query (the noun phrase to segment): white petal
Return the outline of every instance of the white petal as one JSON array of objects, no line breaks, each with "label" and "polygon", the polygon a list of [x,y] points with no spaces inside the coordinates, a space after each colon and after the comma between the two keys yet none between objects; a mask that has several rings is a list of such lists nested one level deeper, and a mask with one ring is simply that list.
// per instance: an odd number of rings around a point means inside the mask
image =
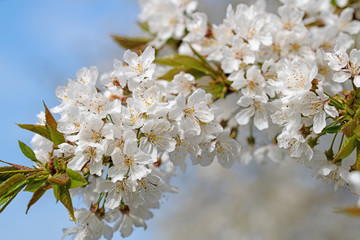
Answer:
[{"label": "white petal", "polygon": [[330,174],[336,167],[335,165],[326,165],[319,169],[318,173],[319,171],[319,175],[320,174],[324,176],[326,176]]},{"label": "white petal", "polygon": [[326,115],[324,111],[321,111],[315,115],[313,119],[313,129],[316,134],[319,134],[323,129],[326,125]]},{"label": "white petal", "polygon": [[124,216],[123,221],[121,226],[120,228],[121,236],[124,237],[128,237],[133,231],[132,222],[129,216],[125,215]]},{"label": "white petal", "polygon": [[333,81],[341,83],[346,81],[347,80],[351,77],[351,74],[350,73],[340,72],[336,72],[333,76]]},{"label": "white petal", "polygon": [[[269,124],[268,126],[267,112],[266,114],[265,109],[259,109],[259,110],[255,112],[254,123],[254,124],[259,131],[260,129],[260,131],[268,128]],[[264,111],[261,111],[262,110]]]},{"label": "white petal", "polygon": [[360,87],[360,77],[358,74],[356,77],[355,75],[354,82],[354,83],[356,87]]},{"label": "white petal", "polygon": [[117,193],[114,189],[113,191],[109,193],[106,199],[105,206],[106,208],[113,209],[118,208],[116,207],[120,206],[121,201],[122,197],[120,193]]},{"label": "white petal", "polygon": [[333,117],[337,117],[339,115],[338,112],[334,106],[331,106],[327,103],[325,103],[324,108],[325,112],[330,116]]},{"label": "white petal", "polygon": [[67,167],[68,167],[73,170],[78,171],[80,171],[87,161],[86,157],[83,155],[79,156],[75,156],[68,164]]},{"label": "white petal", "polygon": [[238,123],[238,124],[243,125],[249,124],[248,123],[250,119],[254,114],[255,112],[253,107],[249,107],[249,108],[244,109],[240,111],[240,112],[236,114],[235,118]]}]

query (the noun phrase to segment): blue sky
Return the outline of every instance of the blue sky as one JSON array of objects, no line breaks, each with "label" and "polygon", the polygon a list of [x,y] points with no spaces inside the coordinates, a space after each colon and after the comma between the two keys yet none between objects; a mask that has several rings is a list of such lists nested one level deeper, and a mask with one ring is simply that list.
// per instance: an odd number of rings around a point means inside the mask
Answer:
[{"label": "blue sky", "polygon": [[[2,112],[0,120],[0,129],[1,133],[0,144],[1,148],[0,155],[1,160],[27,165],[31,165],[19,150],[17,140],[19,139],[29,144],[32,134],[18,128],[14,123],[36,123],[36,114],[43,110],[42,99],[51,107],[58,105],[55,94],[56,86],[67,84],[67,78],[73,78],[77,70],[83,67],[98,66],[100,72],[112,69],[112,58],[121,58],[123,50],[116,45],[108,35],[116,33],[130,35],[135,35],[140,31],[136,25],[136,18],[139,11],[135,0],[65,0],[57,1],[35,0],[31,1],[21,0],[0,0],[0,69],[1,85],[0,104]],[[0,216],[0,225],[1,239],[35,239],[39,240],[60,239],[63,227],[69,227],[73,225],[68,219],[67,210],[59,204],[55,204],[55,200],[50,190],[39,202],[30,209],[29,214],[25,215],[26,206],[32,194],[26,192],[20,193],[12,203]],[[143,231],[139,229],[128,239],[152,239],[151,231]],[[116,239],[120,238],[118,233]]]}]

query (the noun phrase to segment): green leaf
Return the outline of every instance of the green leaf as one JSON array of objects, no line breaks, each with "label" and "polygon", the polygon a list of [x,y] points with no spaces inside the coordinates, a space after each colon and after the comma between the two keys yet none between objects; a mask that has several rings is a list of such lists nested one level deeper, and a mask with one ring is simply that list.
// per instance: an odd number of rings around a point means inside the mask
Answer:
[{"label": "green leaf", "polygon": [[211,69],[205,64],[201,61],[197,59],[190,56],[184,55],[179,55],[175,54],[175,55],[166,56],[162,58],[155,60],[156,63],[181,68],[179,67],[183,67],[197,70],[211,76],[215,77],[217,76],[213,73],[213,69]]},{"label": "green leaf", "polygon": [[8,196],[0,201],[0,207],[2,204],[2,209],[1,207],[0,212],[1,214],[5,209],[17,195],[25,185],[23,184],[14,191],[13,191],[10,196],[10,194],[8,194]]},{"label": "green leaf", "polygon": [[85,185],[89,183],[83,178],[83,176],[79,173],[74,171],[68,168],[67,167],[66,172],[70,178],[71,182],[70,189],[80,187]]},{"label": "green leaf", "polygon": [[76,222],[76,217],[75,219],[73,208],[71,196],[69,190],[65,187],[67,186],[61,186],[55,185],[53,189],[54,191],[55,198],[63,204],[67,209],[73,220]]},{"label": "green leaf", "polygon": [[0,198],[9,192],[13,190],[17,186],[21,183],[25,182],[26,179],[24,175],[19,173],[11,177],[4,182],[0,184]]},{"label": "green leaf", "polygon": [[60,199],[60,188],[59,190],[60,186],[56,185],[53,186],[53,192],[57,203]]},{"label": "green leaf", "polygon": [[38,160],[37,160],[36,156],[32,149],[24,143],[19,140],[18,139],[19,146],[24,155],[31,160],[37,163],[42,163]]},{"label": "green leaf", "polygon": [[152,39],[148,38],[136,37],[128,37],[117,35],[113,35],[111,36],[122,48],[126,49],[130,49],[132,50],[136,49],[141,50],[145,49],[147,45]]},{"label": "green leaf", "polygon": [[51,137],[50,134],[47,129],[46,126],[41,125],[23,124],[17,124],[20,128],[25,129],[37,134],[41,135],[41,136],[46,138],[51,141]]},{"label": "green leaf", "polygon": [[43,195],[48,189],[47,188],[50,184],[48,182],[44,182],[34,193],[27,206],[26,215],[28,212],[28,211],[32,205],[36,203]]},{"label": "green leaf", "polygon": [[54,158],[54,165],[57,170],[59,167],[59,161],[57,157],[55,155]]},{"label": "green leaf", "polygon": [[53,176],[48,178],[48,182],[54,185],[66,185],[69,181],[69,177],[66,173],[62,173],[60,174],[56,174]]},{"label": "green leaf", "polygon": [[137,22],[137,25],[145,32],[149,32],[149,27],[147,22]]},{"label": "green leaf", "polygon": [[179,74],[181,72],[189,73],[189,74],[193,75],[195,79],[201,78],[202,77],[206,75],[202,72],[194,69],[183,67],[177,67],[173,68],[163,75],[157,78],[163,80],[172,81],[175,75]]},{"label": "green leaf", "polygon": [[192,51],[201,61],[202,62],[210,69],[212,69],[212,68],[206,59],[195,50],[191,45],[192,44],[188,44],[188,45],[191,49]]},{"label": "green leaf", "polygon": [[180,67],[178,68],[173,68],[163,75],[159,77],[158,78],[158,79],[163,80],[172,81],[174,77],[174,76],[183,71],[183,72],[187,72],[185,71],[189,69],[184,67]]},{"label": "green leaf", "polygon": [[356,135],[353,136],[346,139],[341,147],[341,148],[338,153],[335,157],[333,161],[335,163],[342,160],[343,159],[350,155],[355,149],[359,144],[359,142]]},{"label": "green leaf", "polygon": [[332,126],[324,129],[325,133],[328,133],[333,134],[339,132],[341,130],[341,126],[335,126],[337,125],[333,126]]},{"label": "green leaf", "polygon": [[357,137],[360,142],[360,126],[358,126],[354,129],[353,133],[356,135],[354,136],[358,136]]}]

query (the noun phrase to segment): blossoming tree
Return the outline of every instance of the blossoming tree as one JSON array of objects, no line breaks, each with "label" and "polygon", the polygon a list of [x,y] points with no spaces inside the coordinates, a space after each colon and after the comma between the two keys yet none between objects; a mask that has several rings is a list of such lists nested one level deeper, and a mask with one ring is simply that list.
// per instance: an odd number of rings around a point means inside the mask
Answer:
[{"label": "blossoming tree", "polygon": [[[250,6],[242,4],[227,7],[226,17],[220,25],[208,23],[206,14],[197,11],[197,2],[186,0],[138,0],[142,11],[138,19],[147,37],[135,37],[114,36],[115,40],[126,49],[122,61],[114,59],[114,71],[100,75],[95,67],[79,69],[75,80],[69,80],[67,85],[58,87],[56,94],[61,103],[50,110],[45,106],[36,124],[19,124],[19,127],[36,133],[31,142],[32,148],[19,140],[20,149],[33,163],[33,168],[5,162],[6,166],[0,167],[0,213],[23,190],[33,192],[26,211],[49,190],[53,191],[56,201],[60,201],[68,211],[76,226],[65,231],[63,236],[76,235],[75,239],[111,239],[116,230],[124,237],[129,236],[135,227],[146,227],[146,221],[152,217],[151,209],[160,207],[159,201],[164,193],[178,191],[168,182],[176,174],[176,168],[186,171],[186,159],[190,159],[193,165],[207,166],[215,162],[228,169],[236,162],[245,164],[254,161],[278,162],[289,157],[311,168],[316,176],[334,182],[335,188],[348,185],[355,194],[360,194],[360,51],[356,47],[356,36],[360,31],[360,25],[357,1],[304,0],[284,0],[276,15],[265,11],[265,1],[258,1]],[[73,207],[72,199],[80,194],[87,208],[77,209]],[[334,140],[325,148],[318,146],[319,139],[330,135]],[[360,215],[359,205],[340,210],[346,213]],[[247,126],[249,134],[243,134],[238,126]],[[247,144],[240,147],[240,139],[245,139]]]}]

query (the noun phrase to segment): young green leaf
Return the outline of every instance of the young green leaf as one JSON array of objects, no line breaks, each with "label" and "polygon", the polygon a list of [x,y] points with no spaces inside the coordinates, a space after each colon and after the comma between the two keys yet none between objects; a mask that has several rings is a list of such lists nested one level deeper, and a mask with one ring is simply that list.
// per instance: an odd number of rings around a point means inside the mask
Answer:
[{"label": "young green leaf", "polygon": [[23,185],[19,187],[14,191],[10,194],[8,194],[6,198],[5,198],[0,201],[0,206],[2,206],[1,210],[0,208],[0,213],[2,213],[5,209],[17,195],[25,185],[23,183]]},{"label": "young green leaf", "polygon": [[74,171],[68,168],[67,167],[66,172],[70,178],[71,183],[70,188],[70,189],[80,187],[85,185],[89,183],[83,178],[83,176],[79,173]]},{"label": "young green leaf", "polygon": [[339,132],[341,130],[341,126],[340,126],[334,125],[336,126],[332,126],[324,129],[325,132],[328,133],[333,134]]},{"label": "young green leaf", "polygon": [[7,179],[16,174],[18,173],[15,172],[16,168],[8,166],[3,166],[5,167],[0,167],[0,182],[6,181]]},{"label": "young green leaf", "polygon": [[9,192],[15,188],[20,184],[25,182],[26,180],[25,176],[24,175],[19,173],[11,177],[4,182],[0,184],[0,198],[1,198]]},{"label": "young green leaf", "polygon": [[42,163],[38,160],[37,160],[36,156],[32,149],[24,143],[19,140],[18,139],[19,146],[24,155],[31,160],[37,163]]},{"label": "young green leaf", "polygon": [[137,25],[145,32],[149,32],[149,30],[150,32],[149,27],[147,22],[137,22]]},{"label": "young green leaf", "polygon": [[53,192],[56,200],[56,204],[60,199],[60,188],[59,190],[60,186],[56,185],[53,186]]},{"label": "young green leaf", "polygon": [[357,126],[353,131],[354,135],[358,137],[357,138],[360,142],[360,126]]},{"label": "young green leaf", "polygon": [[358,136],[354,135],[353,136],[346,139],[341,147],[340,151],[338,153],[333,160],[334,163],[338,162],[350,155],[360,143],[357,139],[357,137]]}]

